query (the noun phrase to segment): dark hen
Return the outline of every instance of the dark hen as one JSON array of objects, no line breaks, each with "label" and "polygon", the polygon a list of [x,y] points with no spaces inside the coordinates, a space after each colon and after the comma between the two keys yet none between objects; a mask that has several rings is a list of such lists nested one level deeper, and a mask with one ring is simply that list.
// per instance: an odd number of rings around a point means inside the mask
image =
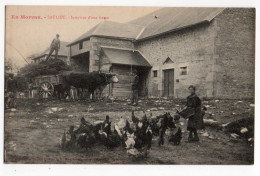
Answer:
[{"label": "dark hen", "polygon": [[171,135],[169,139],[169,142],[171,142],[175,145],[180,145],[180,144],[182,137],[182,132],[180,127],[179,126],[176,133]]},{"label": "dark hen", "polygon": [[89,132],[93,131],[94,127],[93,125],[86,121],[84,117],[81,118],[81,123],[78,129],[74,131],[76,133],[74,134],[87,133],[91,133]]},{"label": "dark hen", "polygon": [[115,132],[114,132],[109,135],[107,135],[104,131],[101,135],[101,138],[103,142],[105,147],[110,148],[112,148],[117,147],[121,145],[121,139],[119,135]]},{"label": "dark hen", "polygon": [[133,109],[132,114],[132,122],[136,124],[138,123],[139,119],[135,116],[134,111]]},{"label": "dark hen", "polygon": [[83,133],[78,137],[77,144],[82,148],[87,148],[85,149],[93,147],[94,143],[95,145],[96,140],[94,134],[95,133],[88,133],[90,134],[84,133]]}]

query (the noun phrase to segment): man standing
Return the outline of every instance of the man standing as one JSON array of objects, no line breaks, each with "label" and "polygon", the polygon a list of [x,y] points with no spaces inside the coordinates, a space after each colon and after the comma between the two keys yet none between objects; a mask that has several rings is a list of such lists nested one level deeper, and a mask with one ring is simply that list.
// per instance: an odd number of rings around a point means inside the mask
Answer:
[{"label": "man standing", "polygon": [[6,106],[4,107],[9,108],[15,108],[16,104],[16,98],[15,100],[17,89],[17,82],[14,78],[14,75],[12,74],[11,73],[8,77],[8,79],[6,85],[5,98],[6,104],[5,104]]},{"label": "man standing", "polygon": [[49,55],[47,56],[46,60],[47,62],[49,58],[52,54],[54,50],[55,52],[55,59],[57,59],[58,51],[60,49],[60,45],[59,34],[56,34],[56,38],[54,38],[51,44],[50,49]]},{"label": "man standing", "polygon": [[139,76],[138,76],[136,71],[135,70],[133,74],[134,78],[134,81],[132,85],[132,105],[134,106],[138,105],[138,90]]}]

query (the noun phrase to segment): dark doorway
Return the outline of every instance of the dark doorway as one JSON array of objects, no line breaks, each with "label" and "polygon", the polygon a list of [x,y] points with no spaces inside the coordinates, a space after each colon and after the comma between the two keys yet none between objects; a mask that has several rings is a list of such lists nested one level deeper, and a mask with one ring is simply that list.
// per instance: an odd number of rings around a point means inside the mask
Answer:
[{"label": "dark doorway", "polygon": [[148,67],[136,67],[137,73],[139,77],[138,93],[140,97],[146,97],[148,94],[147,80],[150,68]]},{"label": "dark doorway", "polygon": [[74,70],[86,72],[89,72],[89,52],[85,52],[87,53],[84,53],[71,57],[71,64]]},{"label": "dark doorway", "polygon": [[174,69],[167,69],[169,70],[165,70],[163,71],[164,75],[164,81],[163,79],[164,83],[163,96],[166,97],[173,97],[174,95]]}]

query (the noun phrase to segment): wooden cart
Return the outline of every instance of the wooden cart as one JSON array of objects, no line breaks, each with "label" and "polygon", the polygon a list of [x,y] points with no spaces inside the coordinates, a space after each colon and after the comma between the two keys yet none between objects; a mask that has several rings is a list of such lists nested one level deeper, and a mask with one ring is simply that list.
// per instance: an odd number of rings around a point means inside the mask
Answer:
[{"label": "wooden cart", "polygon": [[33,88],[38,90],[39,99],[40,98],[47,98],[53,96],[54,91],[54,87],[63,83],[63,78],[61,74],[57,74],[59,75],[51,75],[39,76],[34,79],[34,81]]}]

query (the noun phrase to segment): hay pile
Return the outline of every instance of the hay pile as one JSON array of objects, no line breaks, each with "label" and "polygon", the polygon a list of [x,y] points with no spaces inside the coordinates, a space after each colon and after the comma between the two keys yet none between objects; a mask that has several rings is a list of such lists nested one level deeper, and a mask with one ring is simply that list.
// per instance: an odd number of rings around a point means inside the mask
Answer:
[{"label": "hay pile", "polygon": [[62,60],[56,59],[49,59],[49,60],[45,62],[45,61],[38,63],[32,63],[27,65],[20,69],[19,75],[20,74],[30,79],[34,78],[38,76],[45,75],[52,75],[57,74],[61,71],[68,71],[72,70],[72,68],[64,62]]}]

